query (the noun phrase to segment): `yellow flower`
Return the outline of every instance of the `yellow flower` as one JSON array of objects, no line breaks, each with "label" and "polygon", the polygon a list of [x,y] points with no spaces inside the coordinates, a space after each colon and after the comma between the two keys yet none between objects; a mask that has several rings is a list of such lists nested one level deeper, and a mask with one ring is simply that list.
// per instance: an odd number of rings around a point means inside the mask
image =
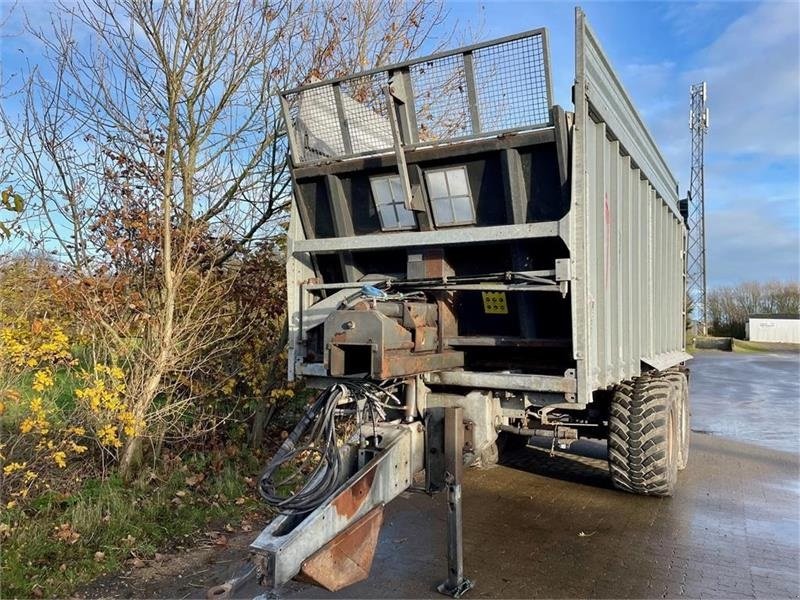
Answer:
[{"label": "yellow flower", "polygon": [[84,428],[79,426],[75,427],[72,427],[66,430],[68,434],[73,434],[79,436],[84,436],[86,432]]},{"label": "yellow flower", "polygon": [[35,372],[32,387],[35,391],[42,392],[54,385],[54,380],[51,373],[45,370]]},{"label": "yellow flower", "polygon": [[120,447],[122,444],[117,435],[117,430],[115,426],[109,424],[102,427],[97,433],[98,440],[105,446]]},{"label": "yellow flower", "polygon": [[7,503],[6,506],[7,509],[12,509],[17,506],[17,502],[12,500]]},{"label": "yellow flower", "polygon": [[32,471],[28,470],[25,474],[25,481],[28,482],[35,480],[38,476],[38,474]]},{"label": "yellow flower", "polygon": [[12,462],[3,468],[3,474],[6,476],[23,469],[27,466],[27,463]]},{"label": "yellow flower", "polygon": [[66,453],[62,451],[57,451],[52,454],[52,458],[55,463],[62,469],[66,467]]},{"label": "yellow flower", "polygon": [[44,412],[42,404],[42,398],[37,396],[31,400],[30,405],[30,410],[35,413],[40,413]]},{"label": "yellow flower", "polygon": [[20,425],[20,432],[23,434],[29,433],[33,428],[36,422],[29,418],[25,418]]},{"label": "yellow flower", "polygon": [[77,444],[74,442],[70,442],[70,447],[74,453],[79,454],[80,454],[84,453],[87,449],[87,447],[82,445]]}]

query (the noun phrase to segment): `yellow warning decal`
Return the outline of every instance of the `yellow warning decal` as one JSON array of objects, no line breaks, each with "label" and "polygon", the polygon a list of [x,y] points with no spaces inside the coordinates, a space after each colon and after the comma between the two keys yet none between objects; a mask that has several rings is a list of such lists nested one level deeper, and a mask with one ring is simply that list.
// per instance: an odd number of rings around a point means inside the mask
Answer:
[{"label": "yellow warning decal", "polygon": [[482,292],[484,311],[487,314],[508,314],[508,309],[506,296],[506,292]]}]

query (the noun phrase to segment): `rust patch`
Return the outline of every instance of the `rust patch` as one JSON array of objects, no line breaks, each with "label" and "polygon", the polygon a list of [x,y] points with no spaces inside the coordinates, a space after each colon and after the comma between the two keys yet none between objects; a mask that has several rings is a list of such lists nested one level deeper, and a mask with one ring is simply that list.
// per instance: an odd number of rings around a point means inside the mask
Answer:
[{"label": "rust patch", "polygon": [[337,498],[333,500],[332,504],[337,513],[346,518],[352,517],[357,511],[363,503],[371,488],[375,477],[376,465],[366,472],[365,475],[354,484],[342,492]]},{"label": "rust patch", "polygon": [[371,569],[383,517],[383,504],[375,508],[362,518],[348,527],[303,563],[298,579],[323,587],[330,591],[336,591],[367,578]]}]

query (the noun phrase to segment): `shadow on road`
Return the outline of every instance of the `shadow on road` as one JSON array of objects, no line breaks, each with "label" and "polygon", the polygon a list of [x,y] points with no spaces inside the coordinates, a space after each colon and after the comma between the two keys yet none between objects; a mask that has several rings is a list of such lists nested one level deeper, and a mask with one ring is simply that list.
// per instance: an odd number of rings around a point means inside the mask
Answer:
[{"label": "shadow on road", "polygon": [[602,488],[612,488],[608,470],[606,446],[604,442],[582,441],[574,443],[569,451],[556,450],[551,456],[550,439],[534,438],[526,448],[506,453],[501,457],[500,464],[510,468],[554,479]]}]

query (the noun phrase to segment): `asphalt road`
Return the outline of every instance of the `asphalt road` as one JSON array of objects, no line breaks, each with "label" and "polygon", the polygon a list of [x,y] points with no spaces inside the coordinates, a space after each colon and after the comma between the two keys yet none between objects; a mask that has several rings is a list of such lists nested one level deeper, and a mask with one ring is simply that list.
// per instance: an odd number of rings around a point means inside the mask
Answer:
[{"label": "asphalt road", "polygon": [[800,355],[796,352],[770,353],[736,353],[716,351],[698,352],[689,364],[691,371],[692,429],[769,447],[800,453]]},{"label": "asphalt road", "polygon": [[[509,456],[502,465],[487,471],[468,470],[464,487],[465,571],[477,584],[466,598],[800,598],[800,459],[797,451],[800,356],[702,353],[693,366],[692,387],[693,427],[713,434],[694,432],[688,468],[680,474],[677,495],[664,499],[633,496],[610,488],[604,443],[575,443],[572,453],[550,457],[544,449],[530,447]],[[294,583],[285,590],[285,596],[295,598],[441,598],[434,589],[446,577],[444,497],[409,494],[389,504],[370,578],[336,594]],[[190,577],[156,585],[160,597],[201,597],[204,580]],[[235,561],[212,566],[213,582],[220,583],[237,567]],[[236,597],[251,598],[261,592],[254,584],[240,590]]]}]

